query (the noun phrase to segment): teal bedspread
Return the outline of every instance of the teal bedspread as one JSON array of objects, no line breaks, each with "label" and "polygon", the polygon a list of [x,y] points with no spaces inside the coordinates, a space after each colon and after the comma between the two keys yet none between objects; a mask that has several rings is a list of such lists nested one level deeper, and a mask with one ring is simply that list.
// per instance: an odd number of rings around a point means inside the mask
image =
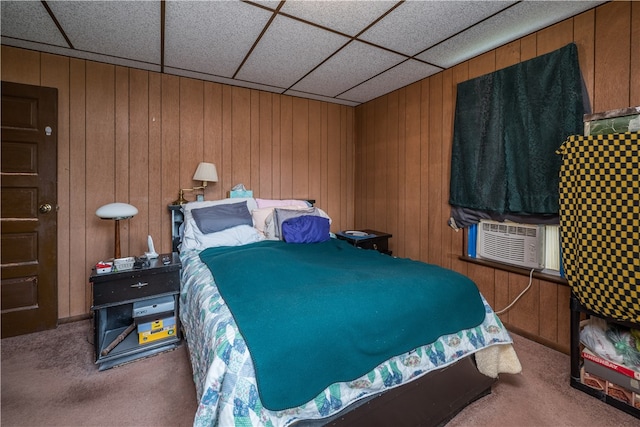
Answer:
[{"label": "teal bedspread", "polygon": [[[218,288],[234,317],[251,353],[261,402],[270,411],[295,407],[311,400],[330,384],[356,379],[388,359],[434,341],[440,336],[479,325],[485,317],[485,308],[477,288],[471,280],[460,274],[437,266],[400,258],[394,258],[372,251],[358,249],[341,240],[333,239],[327,242],[314,244],[288,244],[278,241],[265,241],[238,247],[212,248],[202,251],[200,257],[212,272]],[[304,349],[305,357],[300,357],[300,349]]]}]

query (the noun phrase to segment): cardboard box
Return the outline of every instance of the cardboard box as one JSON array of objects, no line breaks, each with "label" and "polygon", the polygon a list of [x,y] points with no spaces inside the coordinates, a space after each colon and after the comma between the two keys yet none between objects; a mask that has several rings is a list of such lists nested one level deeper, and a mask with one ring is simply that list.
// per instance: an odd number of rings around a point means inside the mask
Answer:
[{"label": "cardboard box", "polygon": [[253,191],[251,190],[231,190],[230,193],[230,198],[252,198],[253,196]]},{"label": "cardboard box", "polygon": [[154,298],[136,302],[133,305],[133,312],[132,317],[136,318],[150,316],[162,313],[171,312],[174,310],[174,297],[170,295],[162,297]]},{"label": "cardboard box", "polygon": [[584,358],[584,368],[586,372],[604,379],[614,384],[616,384],[624,388],[633,392],[640,393],[640,381],[620,373],[607,367]]},{"label": "cardboard box", "polygon": [[585,371],[583,366],[581,370],[581,382],[586,385],[596,390],[601,391],[606,394],[607,390],[607,381],[602,378]]},{"label": "cardboard box", "polygon": [[618,386],[623,389],[633,393],[640,393],[640,373],[624,365],[618,364],[603,358],[593,353],[589,349],[585,348],[582,352],[584,371],[604,379],[613,384]]},{"label": "cardboard box", "polygon": [[607,394],[612,397],[625,403],[629,405],[633,405],[634,393],[629,390],[618,385],[608,381],[607,384]]},{"label": "cardboard box", "polygon": [[137,327],[138,333],[147,332],[155,332],[161,330],[165,327],[168,327],[175,323],[175,319],[172,317],[164,319],[157,319],[142,323],[138,324]]},{"label": "cardboard box", "polygon": [[176,334],[176,320],[174,316],[162,319],[158,319],[154,321],[141,324],[138,325],[139,344],[146,344],[170,337],[175,336]]}]

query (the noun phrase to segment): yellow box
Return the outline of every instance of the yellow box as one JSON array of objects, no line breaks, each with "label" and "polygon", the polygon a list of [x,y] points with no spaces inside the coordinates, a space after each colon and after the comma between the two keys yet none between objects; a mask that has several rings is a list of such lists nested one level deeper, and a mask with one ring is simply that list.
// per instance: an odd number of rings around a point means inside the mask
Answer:
[{"label": "yellow box", "polygon": [[139,324],[138,325],[137,329],[139,337],[139,344],[145,344],[176,335],[176,317],[173,316],[162,319],[156,319],[152,321]]},{"label": "yellow box", "polygon": [[163,329],[163,319],[158,319],[158,320],[151,322],[149,323],[151,323],[150,328],[151,326],[151,332],[155,332],[160,330]]},{"label": "yellow box", "polygon": [[167,327],[157,331],[147,331],[139,333],[139,344],[145,344],[157,341],[163,339],[171,337],[176,335],[176,325],[174,325]]}]

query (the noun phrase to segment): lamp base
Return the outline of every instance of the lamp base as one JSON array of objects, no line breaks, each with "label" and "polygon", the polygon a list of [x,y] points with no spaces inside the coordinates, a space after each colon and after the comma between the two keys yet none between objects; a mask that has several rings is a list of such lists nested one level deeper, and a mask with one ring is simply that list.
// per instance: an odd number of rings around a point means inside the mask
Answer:
[{"label": "lamp base", "polygon": [[182,205],[188,203],[188,202],[184,197],[184,191],[181,189],[179,192],[179,198],[172,202],[172,205]]},{"label": "lamp base", "polygon": [[120,228],[119,219],[115,219],[115,233],[114,254],[114,259],[116,259],[120,258],[121,254],[120,249]]}]

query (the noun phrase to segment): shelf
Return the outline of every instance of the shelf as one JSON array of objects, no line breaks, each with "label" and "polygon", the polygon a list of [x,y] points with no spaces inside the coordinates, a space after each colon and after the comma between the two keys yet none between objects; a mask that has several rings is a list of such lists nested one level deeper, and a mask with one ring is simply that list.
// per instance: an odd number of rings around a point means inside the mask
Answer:
[{"label": "shelf", "polygon": [[[152,348],[161,346],[178,340],[177,335],[176,335],[159,340],[144,344],[139,344],[138,335],[137,331],[135,329],[107,355],[103,356],[101,355],[100,360],[107,360],[111,358],[124,356],[128,354],[140,352]],[[103,344],[100,349],[100,353],[121,333],[127,328],[125,327],[112,330],[106,331],[103,338]]]},{"label": "shelf", "polygon": [[98,357],[95,363],[100,365],[100,370],[106,369],[138,358],[144,357],[177,347],[180,340],[178,334],[164,339],[145,344],[139,344],[138,339],[138,334],[136,330],[132,332],[110,352],[106,356],[102,356],[102,352],[118,335],[124,331],[127,327],[123,327],[105,331],[101,340],[102,344],[100,347]]},{"label": "shelf", "polygon": [[629,322],[620,321],[597,314],[583,306],[579,301],[576,296],[572,294],[570,301],[571,317],[570,326],[571,330],[570,383],[571,387],[577,389],[597,398],[602,401],[635,417],[640,419],[640,409],[616,399],[600,390],[595,389],[586,385],[581,382],[581,368],[583,363],[581,355],[581,351],[580,334],[582,315],[592,316],[604,319],[610,322],[630,327],[637,328],[637,324]]},{"label": "shelf", "polygon": [[629,405],[622,401],[614,398],[599,390],[597,390],[582,383],[579,378],[571,378],[570,385],[574,388],[594,397],[604,402],[637,418],[640,418],[640,409],[634,408],[633,406]]},{"label": "shelf", "polygon": [[[497,269],[522,275],[529,276],[531,270],[529,269],[492,261],[465,256],[460,256],[459,259],[463,261]],[[560,275],[549,274],[539,271],[534,271],[533,277],[537,279],[543,280],[565,286],[569,286],[566,278],[559,276]]]}]

